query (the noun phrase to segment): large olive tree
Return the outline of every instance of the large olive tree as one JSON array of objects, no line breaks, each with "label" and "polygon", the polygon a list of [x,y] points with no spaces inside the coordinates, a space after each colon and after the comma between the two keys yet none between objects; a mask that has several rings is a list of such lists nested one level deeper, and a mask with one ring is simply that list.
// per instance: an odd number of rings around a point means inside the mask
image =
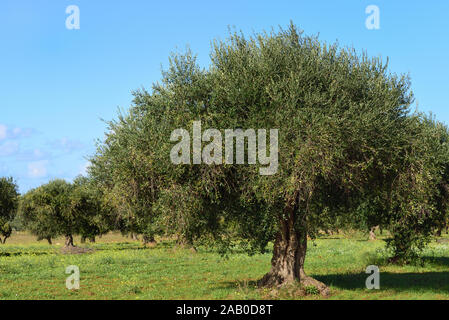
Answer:
[{"label": "large olive tree", "polygon": [[[274,242],[272,267],[259,283],[271,286],[298,281],[308,285],[315,285],[325,294],[327,287],[305,274],[304,265],[307,249],[307,237],[323,227],[354,217],[364,199],[387,192],[405,161],[413,119],[409,115],[409,107],[412,101],[408,77],[390,74],[381,59],[358,54],[352,49],[341,49],[335,45],[322,44],[314,37],[304,36],[292,24],[288,30],[259,34],[249,38],[237,33],[231,34],[228,40],[214,42],[210,67],[201,70],[191,52],[171,56],[169,69],[163,73],[162,82],[154,85],[152,91],[141,90],[134,93],[134,103],[129,112],[110,124],[106,141],[99,145],[97,154],[92,160],[91,175],[119,210],[119,217],[138,218],[151,229],[161,228],[182,236],[186,241],[213,240],[226,250],[237,240],[243,241],[250,252],[264,251],[270,242]],[[278,130],[278,168],[269,175],[261,175],[268,167],[260,153],[255,162],[246,155],[244,164],[235,164],[242,159],[226,158],[226,151],[219,152],[213,143],[221,147],[218,134],[204,131],[217,128],[222,134],[227,129]],[[184,131],[195,137],[195,130],[207,135],[179,149],[179,133]],[[176,164],[172,162],[174,147],[179,156],[188,149],[190,164]],[[214,163],[204,163],[194,150],[195,146],[214,159]],[[273,138],[268,133],[268,143],[263,136],[258,139],[259,152],[263,139],[274,150]],[[249,147],[251,142],[247,140],[242,146]],[[378,210],[387,215],[389,210]],[[202,131],[197,125],[201,120]]]}]

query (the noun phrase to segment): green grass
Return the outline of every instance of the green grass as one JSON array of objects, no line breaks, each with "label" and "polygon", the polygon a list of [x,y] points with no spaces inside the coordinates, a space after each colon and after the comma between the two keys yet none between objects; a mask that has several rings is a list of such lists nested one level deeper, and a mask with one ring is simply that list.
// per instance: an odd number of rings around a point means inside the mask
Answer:
[{"label": "green grass", "polygon": [[[173,247],[171,241],[161,241],[156,248],[143,248],[140,243],[115,235],[102,238],[99,243],[85,245],[97,251],[81,255],[62,255],[58,251],[62,243],[52,246],[36,242],[28,236],[21,234],[12,239],[11,243],[0,246],[0,299],[268,299],[272,298],[289,299],[322,299],[308,288],[309,295],[302,297],[284,291],[274,296],[272,290],[255,288],[255,281],[259,279],[269,270],[271,254],[250,256],[243,253],[234,253],[225,258],[212,251],[200,248],[198,253]],[[385,264],[386,256],[383,240],[367,241],[362,237],[347,238],[340,237],[320,239],[310,243],[306,263],[306,273],[331,286],[332,296],[328,299],[449,299],[449,243],[432,243],[424,253],[420,264],[412,266],[397,266]],[[365,268],[372,263],[380,267],[381,290],[365,290]],[[65,287],[66,276],[65,268],[70,265],[78,265],[81,275],[81,289],[72,292]]]}]

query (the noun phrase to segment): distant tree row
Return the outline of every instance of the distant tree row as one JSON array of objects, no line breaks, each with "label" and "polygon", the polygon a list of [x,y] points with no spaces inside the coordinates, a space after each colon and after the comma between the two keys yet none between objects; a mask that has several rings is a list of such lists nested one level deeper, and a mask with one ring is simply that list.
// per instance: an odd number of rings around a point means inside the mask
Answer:
[{"label": "distant tree row", "polygon": [[73,235],[80,235],[83,242],[86,238],[94,243],[96,237],[109,231],[109,224],[106,219],[105,207],[100,196],[85,177],[78,177],[72,184],[62,180],[55,180],[39,187],[28,192],[21,198],[19,212],[25,227],[40,240],[45,239],[51,244],[54,237],[65,236],[65,246],[70,247],[74,246]]},{"label": "distant tree row", "polygon": [[79,176],[72,184],[62,180],[55,180],[30,191],[23,196],[19,196],[17,184],[12,178],[0,178],[0,243],[5,243],[12,233],[15,224],[37,236],[38,240],[46,239],[51,244],[54,238],[61,236],[66,238],[66,246],[73,246],[73,235],[80,235],[83,242],[86,238],[94,243],[96,237],[110,231],[113,224],[108,220],[108,206],[103,204],[103,199],[87,178]]}]

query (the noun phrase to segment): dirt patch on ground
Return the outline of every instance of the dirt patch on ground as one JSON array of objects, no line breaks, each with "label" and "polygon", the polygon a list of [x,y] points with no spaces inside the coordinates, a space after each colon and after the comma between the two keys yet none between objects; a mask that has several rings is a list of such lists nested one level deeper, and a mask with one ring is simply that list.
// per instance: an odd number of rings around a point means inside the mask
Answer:
[{"label": "dirt patch on ground", "polygon": [[60,252],[63,254],[81,254],[92,253],[96,250],[88,248],[86,248],[78,247],[74,246],[72,247],[64,247],[60,249]]}]

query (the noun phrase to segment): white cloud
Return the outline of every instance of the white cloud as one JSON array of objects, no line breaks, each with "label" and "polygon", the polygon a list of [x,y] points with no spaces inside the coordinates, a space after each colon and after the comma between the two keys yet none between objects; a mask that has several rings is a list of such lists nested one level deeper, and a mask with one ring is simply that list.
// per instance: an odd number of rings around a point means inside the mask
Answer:
[{"label": "white cloud", "polygon": [[3,124],[0,124],[0,142],[1,140],[10,139],[18,139],[27,138],[34,134],[36,132],[34,129],[28,128],[21,128],[17,127],[12,129],[7,126]]},{"label": "white cloud", "polygon": [[17,128],[19,127],[15,128],[10,132],[9,137],[13,139],[27,138],[31,136],[37,132],[33,129],[29,128]]},{"label": "white cloud", "polygon": [[20,128],[14,128],[13,130],[13,134],[17,136],[21,134],[22,133],[22,129]]},{"label": "white cloud", "polygon": [[47,159],[51,157],[52,156],[48,153],[37,148],[35,149],[30,149],[22,150],[16,154],[16,159],[19,161],[36,161],[41,160],[46,158]]},{"label": "white cloud", "polygon": [[36,149],[33,151],[33,155],[37,158],[40,158],[44,156],[44,154],[40,149]]},{"label": "white cloud", "polygon": [[48,160],[44,160],[40,161],[30,162],[28,165],[28,174],[30,178],[42,178],[47,176],[47,170]]},{"label": "white cloud", "polygon": [[7,127],[4,125],[0,124],[0,140],[2,140],[6,139],[7,135]]},{"label": "white cloud", "polygon": [[66,153],[72,153],[70,152],[81,150],[85,148],[85,146],[82,142],[75,140],[74,140],[67,138],[63,138],[61,139],[52,141],[48,143],[52,148],[56,150],[60,150]]},{"label": "white cloud", "polygon": [[16,154],[19,150],[19,143],[15,141],[6,141],[2,144],[0,144],[0,156],[6,157],[9,156]]}]

